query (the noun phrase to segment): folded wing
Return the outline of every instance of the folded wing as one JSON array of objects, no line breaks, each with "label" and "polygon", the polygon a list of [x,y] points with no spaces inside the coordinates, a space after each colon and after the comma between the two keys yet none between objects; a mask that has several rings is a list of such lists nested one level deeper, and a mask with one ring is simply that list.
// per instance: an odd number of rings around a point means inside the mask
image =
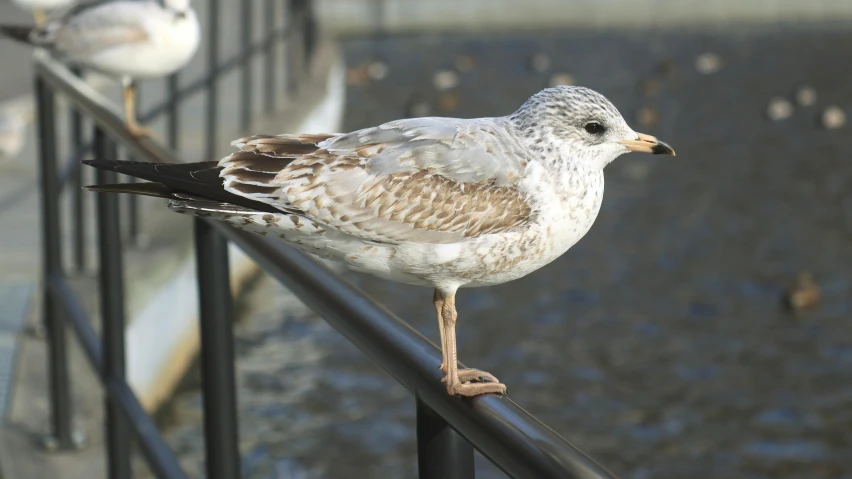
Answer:
[{"label": "folded wing", "polygon": [[477,236],[521,228],[529,222],[533,213],[524,195],[514,185],[523,172],[522,156],[509,151],[518,146],[501,140],[500,125],[481,120],[462,120],[438,118],[422,118],[394,122],[344,135],[289,135],[248,137],[233,143],[242,150],[220,161],[225,191],[289,211],[297,210],[310,219],[346,234],[366,240],[388,243],[410,242],[450,243]]}]

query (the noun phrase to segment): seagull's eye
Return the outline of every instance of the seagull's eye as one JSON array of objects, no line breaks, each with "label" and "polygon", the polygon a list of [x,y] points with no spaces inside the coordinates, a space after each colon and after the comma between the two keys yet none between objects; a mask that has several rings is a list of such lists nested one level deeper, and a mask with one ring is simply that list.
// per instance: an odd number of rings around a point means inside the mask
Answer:
[{"label": "seagull's eye", "polygon": [[604,133],[606,129],[603,125],[597,122],[590,122],[585,124],[584,128],[587,133],[594,135],[600,135]]}]

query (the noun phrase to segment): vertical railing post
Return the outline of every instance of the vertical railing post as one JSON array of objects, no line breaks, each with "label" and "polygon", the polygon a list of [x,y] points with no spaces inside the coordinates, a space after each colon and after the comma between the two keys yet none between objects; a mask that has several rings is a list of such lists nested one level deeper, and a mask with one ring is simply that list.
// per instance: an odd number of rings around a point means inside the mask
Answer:
[{"label": "vertical railing post", "polygon": [[41,202],[43,257],[43,311],[44,323],[47,329],[52,430],[48,443],[60,449],[71,449],[75,447],[72,437],[71,414],[71,400],[67,361],[67,346],[65,326],[59,309],[49,290],[48,283],[51,278],[63,275],[61,252],[61,236],[57,163],[55,120],[55,100],[54,93],[42,79],[37,77],[35,83],[37,104],[40,162]]},{"label": "vertical railing post", "polygon": [[[72,229],[74,264],[78,272],[84,271],[86,264],[86,252],[84,206],[83,175],[83,170],[78,163],[73,168],[70,184],[72,200]],[[70,111],[70,129],[72,157],[76,155],[83,146],[83,118],[79,111],[72,107]],[[81,71],[74,68],[73,72],[79,76]]]},{"label": "vertical railing post", "polygon": [[217,124],[217,114],[218,110],[217,105],[217,79],[219,33],[218,29],[219,21],[219,0],[209,0],[208,5],[209,11],[208,40],[208,49],[207,53],[208,61],[207,107],[206,122],[205,154],[204,158],[209,160],[215,157]]},{"label": "vertical railing post", "polygon": [[201,341],[201,360],[207,475],[207,479],[231,479],[240,477],[240,462],[239,458],[234,358],[233,309],[229,276],[227,240],[219,234],[203,219],[195,218],[195,240],[199,297]]},{"label": "vertical railing post", "polygon": [[[136,195],[127,195],[127,240],[130,245],[138,245],[139,236],[140,232],[139,227],[139,206],[140,196]],[[125,181],[128,183],[133,183],[137,182],[137,178],[128,176]]]},{"label": "vertical railing post", "polygon": [[306,67],[310,67],[310,60],[313,56],[317,43],[318,28],[312,1],[310,0],[305,0],[303,18],[304,32],[303,36],[304,40],[304,62]]},{"label": "vertical railing post", "polygon": [[[106,385],[112,378],[125,380],[125,347],[123,267],[120,224],[119,196],[110,194],[99,194],[96,199],[100,280],[100,291],[102,326],[102,340],[104,355],[104,370],[100,372]],[[131,479],[130,450],[130,429],[126,418],[119,405],[106,396],[105,400],[106,416],[106,440],[108,475],[109,479]],[[93,138],[95,158],[107,160],[116,160],[117,152],[115,143],[106,137],[102,130],[96,126]],[[96,181],[100,184],[115,183],[117,176],[114,172],[98,168]]]},{"label": "vertical railing post", "polygon": [[275,0],[265,0],[264,21],[265,19],[265,38],[268,40],[264,46],[265,60],[264,59],[265,73],[264,92],[265,90],[264,107],[265,113],[269,114],[275,111],[276,107],[276,83],[275,85],[276,72],[275,51],[278,45],[278,38],[272,39],[270,36],[274,33],[276,28],[275,5]]},{"label": "vertical railing post", "polygon": [[179,107],[177,99],[179,88],[179,73],[175,73],[167,77],[167,95],[169,102],[167,113],[167,138],[168,146],[174,151],[179,150]]},{"label": "vertical railing post", "polygon": [[291,96],[296,92],[301,78],[302,62],[302,57],[303,11],[301,3],[297,0],[288,0],[287,5],[286,56],[286,86],[287,94]]},{"label": "vertical railing post", "polygon": [[[137,245],[139,236],[139,205],[140,197],[137,195],[122,195],[126,198],[127,218],[126,222],[127,228],[126,235],[129,245]],[[139,85],[137,81],[133,79],[133,87],[136,91],[136,96],[135,100],[137,105],[141,105],[141,98]],[[123,179],[126,183],[133,183],[137,182],[136,177],[128,176]]]},{"label": "vertical railing post", "polygon": [[447,422],[439,416],[418,398],[416,408],[417,443],[419,479],[473,479],[475,475],[473,456],[473,449],[470,443],[449,426]]},{"label": "vertical railing post", "polygon": [[251,125],[251,119],[253,107],[252,83],[253,79],[252,71],[253,67],[253,56],[251,48],[252,44],[252,0],[246,0],[241,3],[241,50],[243,55],[241,69],[241,101],[240,128],[243,133],[247,132]]},{"label": "vertical railing post", "polygon": [[[195,218],[195,236],[201,336],[201,357],[207,479],[232,479],[240,476],[234,362],[233,325],[233,308],[230,287],[228,262],[227,241],[200,218]],[[209,0],[208,76],[206,145],[205,158],[214,158],[217,136],[217,88],[219,0]]]}]

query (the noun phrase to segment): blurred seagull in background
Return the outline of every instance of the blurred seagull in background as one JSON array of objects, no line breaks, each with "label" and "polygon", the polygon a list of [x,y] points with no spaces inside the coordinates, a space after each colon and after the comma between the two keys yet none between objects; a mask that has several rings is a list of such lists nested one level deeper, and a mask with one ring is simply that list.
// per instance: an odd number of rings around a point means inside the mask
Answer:
[{"label": "blurred seagull in background", "polygon": [[74,4],[76,0],[11,0],[12,3],[22,9],[32,12],[36,26],[40,26],[44,24],[47,18],[47,11],[68,7]]},{"label": "blurred seagull in background", "polygon": [[121,79],[127,127],[135,136],[151,135],[151,131],[137,124],[135,112],[135,93],[134,78],[157,77],[172,74],[187,64],[198,48],[200,37],[200,27],[197,17],[188,0],[139,1],[119,0],[83,5],[73,9],[62,17],[37,27],[15,26],[0,26],[0,32],[11,38],[51,50],[70,63],[84,66]]},{"label": "blurred seagull in background", "polygon": [[604,192],[604,167],[626,152],[674,155],[674,149],[654,137],[634,132],[607,98],[587,88],[561,85],[538,92],[510,116],[478,119],[422,118],[400,120],[346,134],[316,134],[254,135],[231,143],[240,150],[219,161],[171,164],[91,160],[88,165],[151,181],[144,183],[92,186],[94,191],[131,193],[167,198],[173,211],[226,221],[236,228],[279,239],[307,253],[344,262],[353,269],[397,282],[434,287],[433,303],[438,319],[442,353],[441,366],[449,395],[473,396],[489,393],[505,393],[506,389],[491,373],[457,367],[455,294],[459,288],[501,284],[527,275],[559,257],[587,233],[599,212]]}]

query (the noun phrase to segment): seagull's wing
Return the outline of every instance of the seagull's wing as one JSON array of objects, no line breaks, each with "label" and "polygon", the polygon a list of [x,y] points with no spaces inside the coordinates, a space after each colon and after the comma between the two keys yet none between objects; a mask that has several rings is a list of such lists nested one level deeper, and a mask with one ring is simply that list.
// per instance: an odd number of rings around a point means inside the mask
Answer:
[{"label": "seagull's wing", "polygon": [[145,26],[145,15],[155,11],[157,4],[149,2],[138,2],[121,1],[117,2],[102,2],[91,6],[85,5],[60,19],[50,22],[33,32],[38,43],[51,46],[55,50],[73,60],[85,60],[97,54],[114,47],[149,41],[150,35]]},{"label": "seagull's wing", "polygon": [[493,121],[426,118],[399,121],[343,135],[301,135],[255,136],[234,142],[242,151],[221,160],[224,188],[229,192],[272,205],[289,212],[296,210],[308,218],[340,232],[366,240],[388,243],[410,242],[449,243],[476,236],[521,228],[529,222],[533,213],[525,195],[514,186],[526,166],[517,146]]}]

